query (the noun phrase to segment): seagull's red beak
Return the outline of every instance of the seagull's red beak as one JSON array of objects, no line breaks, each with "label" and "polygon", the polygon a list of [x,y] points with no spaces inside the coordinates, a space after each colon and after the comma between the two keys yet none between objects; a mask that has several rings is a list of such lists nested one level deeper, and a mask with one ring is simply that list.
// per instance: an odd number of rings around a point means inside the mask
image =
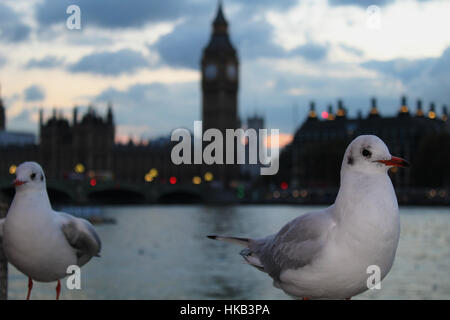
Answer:
[{"label": "seagull's red beak", "polygon": [[376,161],[384,164],[387,166],[404,167],[408,167],[410,166],[409,162],[404,159],[397,157],[392,156],[390,160],[378,160]]},{"label": "seagull's red beak", "polygon": [[18,179],[16,179],[13,181],[13,184],[14,186],[18,186],[22,185],[26,183],[25,181],[22,181]]}]

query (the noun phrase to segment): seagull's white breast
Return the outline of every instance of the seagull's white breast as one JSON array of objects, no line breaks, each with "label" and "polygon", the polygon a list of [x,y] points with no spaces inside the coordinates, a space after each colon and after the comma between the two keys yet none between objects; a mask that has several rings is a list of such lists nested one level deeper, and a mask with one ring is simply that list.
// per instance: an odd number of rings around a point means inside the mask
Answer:
[{"label": "seagull's white breast", "polygon": [[15,197],[9,211],[4,226],[4,249],[7,259],[18,269],[35,280],[45,282],[55,281],[66,276],[67,266],[76,264],[76,254],[74,250],[67,241],[64,235],[52,209],[48,207],[34,194],[21,194],[19,200]]}]

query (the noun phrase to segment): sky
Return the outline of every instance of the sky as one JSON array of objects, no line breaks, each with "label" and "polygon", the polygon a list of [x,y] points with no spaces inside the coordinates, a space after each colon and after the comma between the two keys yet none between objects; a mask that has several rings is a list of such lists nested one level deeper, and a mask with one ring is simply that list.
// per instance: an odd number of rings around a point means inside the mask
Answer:
[{"label": "sky", "polygon": [[[151,139],[161,136],[168,136],[173,129],[181,127],[192,129],[194,120],[201,120],[200,59],[211,33],[211,23],[216,13],[218,2],[214,0],[59,0],[1,0],[0,5],[0,75],[1,93],[7,109],[7,130],[38,132],[38,109],[42,108],[48,118],[55,107],[69,118],[74,104],[83,109],[92,104],[103,114],[108,102],[112,102],[117,126],[117,139],[125,142],[128,136],[137,139]],[[434,101],[439,115],[443,104],[450,106],[450,18],[450,1],[442,0],[223,0],[224,11],[229,24],[230,37],[240,59],[239,113],[242,120],[256,113],[264,116],[268,128],[279,129],[285,142],[289,139],[305,118],[309,108],[309,101],[314,100],[319,113],[342,98],[350,116],[356,116],[358,109],[367,115],[371,97],[377,97],[380,114],[393,115],[398,111],[401,95],[406,95],[411,109],[415,110],[416,99],[422,98],[426,109]],[[66,27],[67,6],[77,4],[81,11],[81,30],[71,30]]]}]

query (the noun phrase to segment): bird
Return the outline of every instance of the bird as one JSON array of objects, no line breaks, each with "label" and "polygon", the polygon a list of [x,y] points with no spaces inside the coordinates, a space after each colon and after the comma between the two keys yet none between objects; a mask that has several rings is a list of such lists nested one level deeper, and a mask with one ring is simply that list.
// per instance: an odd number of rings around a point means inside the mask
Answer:
[{"label": "bird", "polygon": [[396,196],[388,171],[391,167],[409,167],[408,161],[391,155],[385,143],[376,135],[360,135],[349,144],[345,151],[340,172],[340,187],[334,203],[325,209],[306,213],[290,221],[275,234],[258,239],[213,235],[206,237],[239,245],[245,248],[241,252],[244,262],[269,275],[273,280],[273,285],[295,299],[349,299],[369,289],[368,275],[369,266],[375,266],[379,268],[380,281],[387,275],[393,264],[400,236],[400,224],[398,204]]},{"label": "bird", "polygon": [[75,217],[67,213],[54,211],[50,203],[46,187],[46,178],[42,168],[37,162],[24,162],[18,166],[15,173],[16,177],[13,183],[15,187],[15,194],[6,217],[0,221],[0,235],[3,239],[3,248],[7,260],[19,270],[28,277],[28,291],[26,299],[29,300],[34,281],[41,282],[57,282],[56,291],[56,300],[59,300],[61,288],[60,280],[67,276],[67,268],[74,265],[80,268],[95,256],[100,256],[101,246],[101,241],[94,228],[87,220]]}]

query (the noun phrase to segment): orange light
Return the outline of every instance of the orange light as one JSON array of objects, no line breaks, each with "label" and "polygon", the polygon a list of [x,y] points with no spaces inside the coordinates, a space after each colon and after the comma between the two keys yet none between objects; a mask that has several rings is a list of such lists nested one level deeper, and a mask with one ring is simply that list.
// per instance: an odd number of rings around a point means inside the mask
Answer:
[{"label": "orange light", "polygon": [[209,182],[213,180],[214,177],[212,173],[210,172],[206,172],[204,175],[204,177],[205,181]]},{"label": "orange light", "polygon": [[92,187],[96,186],[97,182],[95,178],[93,178],[90,180],[90,184]]},{"label": "orange light", "polygon": [[16,168],[16,165],[12,164],[9,168],[9,172],[11,175],[15,174],[17,166]]},{"label": "orange light", "polygon": [[176,184],[177,182],[177,178],[173,176],[171,178],[170,176],[169,183],[172,184]]}]

